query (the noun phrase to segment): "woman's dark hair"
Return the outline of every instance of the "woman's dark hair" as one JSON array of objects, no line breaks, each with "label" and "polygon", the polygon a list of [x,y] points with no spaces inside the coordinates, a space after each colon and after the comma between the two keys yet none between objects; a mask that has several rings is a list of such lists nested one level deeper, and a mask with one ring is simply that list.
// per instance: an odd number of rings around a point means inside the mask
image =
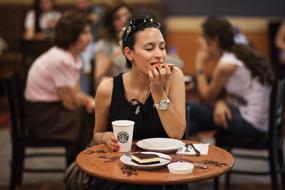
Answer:
[{"label": "woman's dark hair", "polygon": [[103,38],[113,42],[118,42],[118,31],[116,31],[115,26],[114,28],[113,22],[115,18],[115,15],[118,10],[122,8],[127,8],[131,14],[132,10],[127,4],[126,4],[122,2],[119,2],[113,5],[113,6],[108,8],[106,14],[105,19],[104,17],[104,22],[103,27],[99,34],[97,38],[99,39]]},{"label": "woman's dark hair", "polygon": [[161,31],[164,38],[166,39],[167,35],[167,31],[164,19],[163,19],[162,15],[161,15],[155,10],[151,8],[141,8],[137,10],[132,14],[133,19],[134,18],[148,17],[153,18],[161,24]]},{"label": "woman's dark hair", "polygon": [[269,83],[273,83],[274,77],[273,71],[269,62],[256,50],[246,45],[238,44],[234,43],[234,35],[235,33],[234,28],[226,18],[222,17],[217,17],[211,16],[204,21],[202,25],[203,31],[203,35],[207,38],[213,39],[217,39],[220,47],[223,50],[234,53],[237,57],[237,58],[241,60],[250,71],[253,78],[257,78],[261,84]]},{"label": "woman's dark hair", "polygon": [[[35,32],[41,32],[42,30],[40,26],[40,18],[43,13],[41,6],[41,0],[34,0],[33,9],[35,12]],[[54,4],[54,0],[51,0],[52,4]]]},{"label": "woman's dark hair", "polygon": [[72,44],[76,43],[76,42],[86,26],[91,25],[91,21],[88,16],[88,15],[80,11],[70,10],[71,11],[66,11],[62,16],[57,23],[55,28],[54,39],[54,45],[57,45],[56,46],[64,49],[68,49]]},{"label": "woman's dark hair", "polygon": [[[142,31],[147,28],[158,28],[162,34],[161,26],[159,22],[155,19],[151,17],[132,17],[128,23],[123,33],[121,41],[122,41],[122,49],[124,49],[126,47],[131,48],[129,49],[134,50],[134,46],[136,42],[136,33],[140,31]],[[131,69],[132,65],[131,61],[126,58],[126,67]]]}]

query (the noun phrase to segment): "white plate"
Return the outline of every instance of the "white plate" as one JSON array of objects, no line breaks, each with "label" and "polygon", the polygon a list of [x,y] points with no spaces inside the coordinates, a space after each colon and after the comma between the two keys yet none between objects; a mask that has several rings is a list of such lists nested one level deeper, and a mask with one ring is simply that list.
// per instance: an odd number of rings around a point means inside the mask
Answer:
[{"label": "white plate", "polygon": [[[160,163],[145,165],[140,165],[132,161],[130,156],[124,155],[123,154],[120,158],[120,161],[126,165],[132,167],[132,168],[141,169],[155,169],[160,168],[166,165],[171,162],[171,157],[168,155],[162,153],[152,152],[142,152],[140,153],[151,154],[155,154],[159,156],[160,158]],[[165,158],[167,159],[162,159]]]},{"label": "white plate", "polygon": [[147,138],[149,139],[144,139],[137,142],[136,145],[141,148],[148,151],[164,152],[165,153],[173,152],[177,150],[184,145],[184,142],[181,141],[176,139],[168,138]]}]

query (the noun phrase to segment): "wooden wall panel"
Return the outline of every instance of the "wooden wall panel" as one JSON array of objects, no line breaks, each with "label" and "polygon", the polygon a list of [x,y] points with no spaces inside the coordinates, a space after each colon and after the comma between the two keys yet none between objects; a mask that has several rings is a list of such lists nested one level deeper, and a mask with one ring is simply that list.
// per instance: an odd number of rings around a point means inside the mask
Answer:
[{"label": "wooden wall panel", "polygon": [[244,33],[252,44],[255,47],[266,57],[268,58],[269,56],[269,41],[267,32],[244,32]]}]

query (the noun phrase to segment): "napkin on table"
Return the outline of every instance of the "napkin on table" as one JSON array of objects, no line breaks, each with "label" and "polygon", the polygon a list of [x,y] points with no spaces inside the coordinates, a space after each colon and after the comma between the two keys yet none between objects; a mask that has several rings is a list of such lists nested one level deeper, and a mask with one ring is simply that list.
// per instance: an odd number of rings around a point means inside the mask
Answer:
[{"label": "napkin on table", "polygon": [[[201,144],[193,144],[196,149],[199,150],[201,155],[207,155],[208,153],[208,151],[209,143],[204,144],[200,143]],[[186,152],[186,145],[184,144],[181,148],[180,147],[176,153],[177,154],[183,154],[196,155],[195,151],[194,150],[191,146],[188,146],[188,148],[189,152]]]}]

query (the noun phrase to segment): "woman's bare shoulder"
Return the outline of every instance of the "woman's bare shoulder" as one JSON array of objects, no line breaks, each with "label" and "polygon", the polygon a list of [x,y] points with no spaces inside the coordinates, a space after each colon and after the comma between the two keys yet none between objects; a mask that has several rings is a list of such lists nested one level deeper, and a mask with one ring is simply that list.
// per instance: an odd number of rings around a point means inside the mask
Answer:
[{"label": "woman's bare shoulder", "polygon": [[171,77],[169,78],[172,80],[183,80],[183,76],[184,76],[183,72],[180,68],[176,67],[174,67],[172,73]]},{"label": "woman's bare shoulder", "polygon": [[110,78],[103,80],[99,85],[97,88],[96,92],[96,96],[98,96],[102,97],[107,98],[112,96],[113,84],[113,78]]},{"label": "woman's bare shoulder", "polygon": [[176,86],[178,85],[179,87],[179,84],[184,85],[184,75],[181,69],[177,67],[174,67],[171,75],[170,76],[168,81],[166,85],[166,89],[169,89],[173,87],[174,86],[178,87]]}]

